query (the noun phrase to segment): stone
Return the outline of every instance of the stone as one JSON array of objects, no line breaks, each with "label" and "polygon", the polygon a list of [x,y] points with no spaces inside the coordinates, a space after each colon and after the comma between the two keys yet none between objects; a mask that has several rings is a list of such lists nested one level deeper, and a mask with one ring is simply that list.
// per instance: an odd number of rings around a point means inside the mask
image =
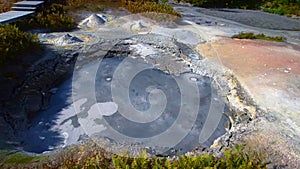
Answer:
[{"label": "stone", "polygon": [[195,54],[189,54],[188,57],[192,59],[199,60],[199,56]]},{"label": "stone", "polygon": [[269,114],[265,116],[266,118],[269,122],[273,122],[276,121],[276,117],[272,114]]}]

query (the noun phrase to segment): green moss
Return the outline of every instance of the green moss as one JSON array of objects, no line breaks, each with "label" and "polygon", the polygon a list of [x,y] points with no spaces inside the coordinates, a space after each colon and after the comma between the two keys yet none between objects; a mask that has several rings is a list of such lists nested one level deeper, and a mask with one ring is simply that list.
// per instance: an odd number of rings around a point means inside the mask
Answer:
[{"label": "green moss", "polygon": [[265,34],[255,34],[251,32],[242,32],[236,35],[232,36],[232,38],[245,39],[256,39],[265,40],[279,42],[283,42],[287,39],[281,36],[272,37],[264,35]]}]

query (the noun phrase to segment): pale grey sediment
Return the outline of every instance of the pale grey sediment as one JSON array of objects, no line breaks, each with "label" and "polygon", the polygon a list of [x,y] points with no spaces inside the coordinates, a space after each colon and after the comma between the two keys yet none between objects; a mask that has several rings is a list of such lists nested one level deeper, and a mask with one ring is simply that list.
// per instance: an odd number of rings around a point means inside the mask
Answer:
[{"label": "pale grey sediment", "polygon": [[[88,138],[99,140],[99,139],[108,138],[119,144],[129,145],[138,143],[138,147],[151,147],[153,153],[157,153],[162,154],[172,148],[178,153],[185,153],[192,150],[199,145],[199,135],[204,125],[212,103],[216,96],[212,97],[211,91],[213,91],[210,78],[191,73],[187,73],[184,62],[175,60],[179,57],[174,54],[177,50],[176,43],[168,42],[163,41],[169,38],[163,38],[154,34],[141,36],[134,36],[131,41],[127,39],[118,43],[108,51],[105,58],[83,66],[84,67],[74,72],[73,78],[67,81],[60,87],[56,91],[51,100],[51,104],[50,108],[35,118],[27,132],[23,145],[25,151],[40,153],[45,151],[49,151],[72,144],[75,144]],[[146,123],[140,123],[129,120],[117,111],[122,106],[113,99],[112,88],[112,81],[120,85],[117,90],[128,92],[128,97],[130,104],[144,116],[154,117],[153,121]],[[216,122],[216,129],[208,139],[201,146],[208,147],[212,144],[214,140],[225,133],[225,123],[228,119],[224,112],[226,108],[225,105],[219,110],[222,115],[220,121]],[[123,60],[127,60],[130,67],[148,67],[140,72],[132,79],[128,79],[129,74],[120,76],[115,75],[116,69],[122,69]],[[168,130],[172,125],[181,136],[169,135],[170,138],[177,139],[175,143],[170,145],[168,140],[164,140],[160,137],[154,138]],[[196,84],[199,91],[184,91],[178,86],[182,85],[187,86],[189,83]],[[147,112],[150,107],[156,104],[160,105],[165,100],[166,105],[164,109]],[[151,48],[150,53],[139,52],[141,47]],[[177,117],[181,113],[189,115],[178,122]],[[199,106],[199,110],[195,112],[193,118],[191,113],[195,107]],[[155,94],[156,90],[162,91],[165,96]],[[184,112],[181,112],[182,105],[186,107]],[[156,39],[162,42],[159,44],[155,43]],[[154,65],[148,64],[144,61],[155,63]],[[125,111],[129,111],[132,109],[125,107]],[[130,84],[129,89],[125,84],[129,82]],[[173,66],[167,63],[172,63],[178,66]],[[175,49],[169,48],[174,44]],[[184,53],[193,51],[185,50]],[[130,50],[130,54],[127,53],[126,50]],[[121,56],[126,53],[129,56]],[[164,45],[167,43],[172,43],[169,45]],[[162,111],[160,115],[156,113]],[[172,58],[169,54],[173,54]],[[154,68],[156,64],[158,68]],[[135,138],[130,139],[126,137]],[[198,102],[196,101],[199,96]]]}]

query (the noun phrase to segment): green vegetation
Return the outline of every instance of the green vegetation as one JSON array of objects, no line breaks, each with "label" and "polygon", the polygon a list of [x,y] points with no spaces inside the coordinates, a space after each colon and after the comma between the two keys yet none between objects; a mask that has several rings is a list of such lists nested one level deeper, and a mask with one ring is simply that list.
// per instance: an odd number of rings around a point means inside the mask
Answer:
[{"label": "green vegetation", "polygon": [[20,153],[17,153],[11,154],[7,151],[2,151],[0,154],[2,154],[3,158],[1,158],[1,163],[10,164],[28,164],[32,163],[36,161],[39,161],[45,158],[44,156],[31,156]]},{"label": "green vegetation", "polygon": [[33,50],[39,47],[39,41],[37,36],[33,34],[20,30],[18,27],[6,24],[7,25],[0,25],[0,54],[1,52],[0,60],[0,64],[4,64],[8,62],[13,61],[18,55],[27,53],[31,50]]},{"label": "green vegetation", "polygon": [[234,168],[241,169],[254,169],[266,168],[267,163],[264,161],[265,157],[265,153],[256,152],[244,146],[237,146],[231,150],[225,150],[223,157],[217,158],[210,154],[204,154],[200,156],[180,156],[176,159],[162,158],[149,158],[144,151],[139,158],[132,158],[127,155],[113,155],[106,152],[94,143],[86,143],[84,144],[70,147],[59,152],[48,156],[35,156],[33,157],[19,154],[21,153],[9,155],[4,158],[0,158],[0,167],[8,168],[18,166],[22,166],[22,168],[35,168],[39,167],[46,168],[114,168],[118,169],[127,168],[164,168],[168,169],[175,168],[207,168],[230,169]]},{"label": "green vegetation", "polygon": [[83,10],[98,11],[104,6],[112,7],[114,8],[123,7],[127,9],[129,11],[133,13],[153,12],[170,14],[173,15],[177,16],[181,16],[181,14],[173,9],[172,7],[166,4],[167,0],[162,0],[163,3],[159,3],[159,1],[157,0],[120,0],[116,1],[108,2],[104,0],[90,0],[92,1],[86,0],[67,0],[66,3],[66,8],[70,10],[70,11]]},{"label": "green vegetation", "polygon": [[262,6],[264,11],[267,12],[281,15],[285,15],[289,16],[294,15],[300,16],[300,0],[274,0],[276,1],[271,1],[266,3]]},{"label": "green vegetation", "polygon": [[113,156],[112,160],[115,168],[210,168],[227,169],[225,168],[232,169],[248,169],[255,168],[257,169],[262,168],[266,168],[266,163],[262,162],[263,160],[261,154],[257,153],[246,154],[244,146],[237,146],[231,150],[225,150],[223,158],[217,158],[210,154],[204,154],[200,156],[194,156],[190,157],[186,156],[181,156],[176,160],[172,160],[164,158],[146,158],[145,154],[140,158],[128,158],[120,156]]},{"label": "green vegetation", "polygon": [[232,36],[232,38],[245,39],[255,39],[266,40],[270,41],[283,42],[287,39],[281,36],[272,37],[268,36],[267,36],[261,33],[262,34],[255,34],[251,32],[242,32],[236,35]]},{"label": "green vegetation", "polygon": [[67,12],[63,5],[57,4],[52,4],[48,9],[43,11],[39,13],[34,17],[28,20],[19,21],[11,25],[7,24],[3,25],[0,25],[0,54],[1,52],[0,61],[1,65],[16,61],[18,57],[23,57],[30,52],[40,48],[38,39],[37,35],[35,35],[25,31],[32,29],[39,29],[44,28],[48,29],[52,31],[66,31],[71,30],[75,28],[75,24],[71,18],[66,16]]},{"label": "green vegetation", "polygon": [[185,0],[183,1],[188,2],[196,6],[214,8],[231,8],[252,9],[262,9],[266,12],[274,13],[277,14],[290,16],[295,15],[300,16],[300,0],[246,0],[248,1],[242,0],[234,0],[236,1],[228,0]]},{"label": "green vegetation", "polygon": [[119,1],[115,1],[99,0],[66,0],[66,2],[64,4],[67,10],[71,12],[75,12],[81,10],[93,11],[95,12],[100,11],[104,8],[102,7],[109,7],[116,8],[120,7],[120,3]]},{"label": "green vegetation", "polygon": [[167,0],[163,0],[160,4],[158,0],[119,0],[115,1],[95,0],[66,0],[65,4],[65,9],[66,9],[72,12],[80,10],[99,11],[104,7],[109,7],[116,8],[123,7],[133,13],[154,12],[161,13],[165,13],[177,16],[181,16],[181,14],[173,9],[172,7],[166,4]]},{"label": "green vegetation", "polygon": [[128,10],[133,13],[154,12],[170,14],[172,15],[179,16],[180,18],[181,14],[180,13],[176,11],[170,6],[166,4],[161,4],[156,0],[121,0],[122,4],[122,6],[126,8]]},{"label": "green vegetation", "polygon": [[40,13],[34,18],[31,21],[30,19],[30,24],[38,23],[37,24],[38,27],[42,27],[50,29],[52,31],[66,31],[71,30],[75,28],[75,24],[71,18],[67,16],[66,17],[67,12],[64,6],[60,4],[52,4],[49,9],[46,10]]},{"label": "green vegetation", "polygon": [[67,16],[67,12],[66,7],[60,4],[52,4],[48,9],[44,10],[33,17],[31,19],[17,22],[16,25],[20,28],[24,30],[35,29],[39,29],[44,28],[48,29],[52,31],[67,31],[71,30],[75,28],[75,25],[74,20]]}]

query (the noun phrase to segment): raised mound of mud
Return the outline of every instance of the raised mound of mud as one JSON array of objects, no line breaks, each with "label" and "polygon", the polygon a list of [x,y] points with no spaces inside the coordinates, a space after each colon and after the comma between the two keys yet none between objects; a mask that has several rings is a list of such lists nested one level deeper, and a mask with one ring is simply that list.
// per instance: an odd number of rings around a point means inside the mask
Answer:
[{"label": "raised mound of mud", "polygon": [[75,36],[69,35],[71,34],[68,34],[64,35],[54,40],[54,43],[58,45],[69,45],[79,43],[84,42],[84,41]]},{"label": "raised mound of mud", "polygon": [[81,22],[79,24],[80,27],[97,28],[98,27],[105,24],[107,22],[107,18],[103,15],[97,14],[93,14],[91,15],[87,18],[85,19]]}]

